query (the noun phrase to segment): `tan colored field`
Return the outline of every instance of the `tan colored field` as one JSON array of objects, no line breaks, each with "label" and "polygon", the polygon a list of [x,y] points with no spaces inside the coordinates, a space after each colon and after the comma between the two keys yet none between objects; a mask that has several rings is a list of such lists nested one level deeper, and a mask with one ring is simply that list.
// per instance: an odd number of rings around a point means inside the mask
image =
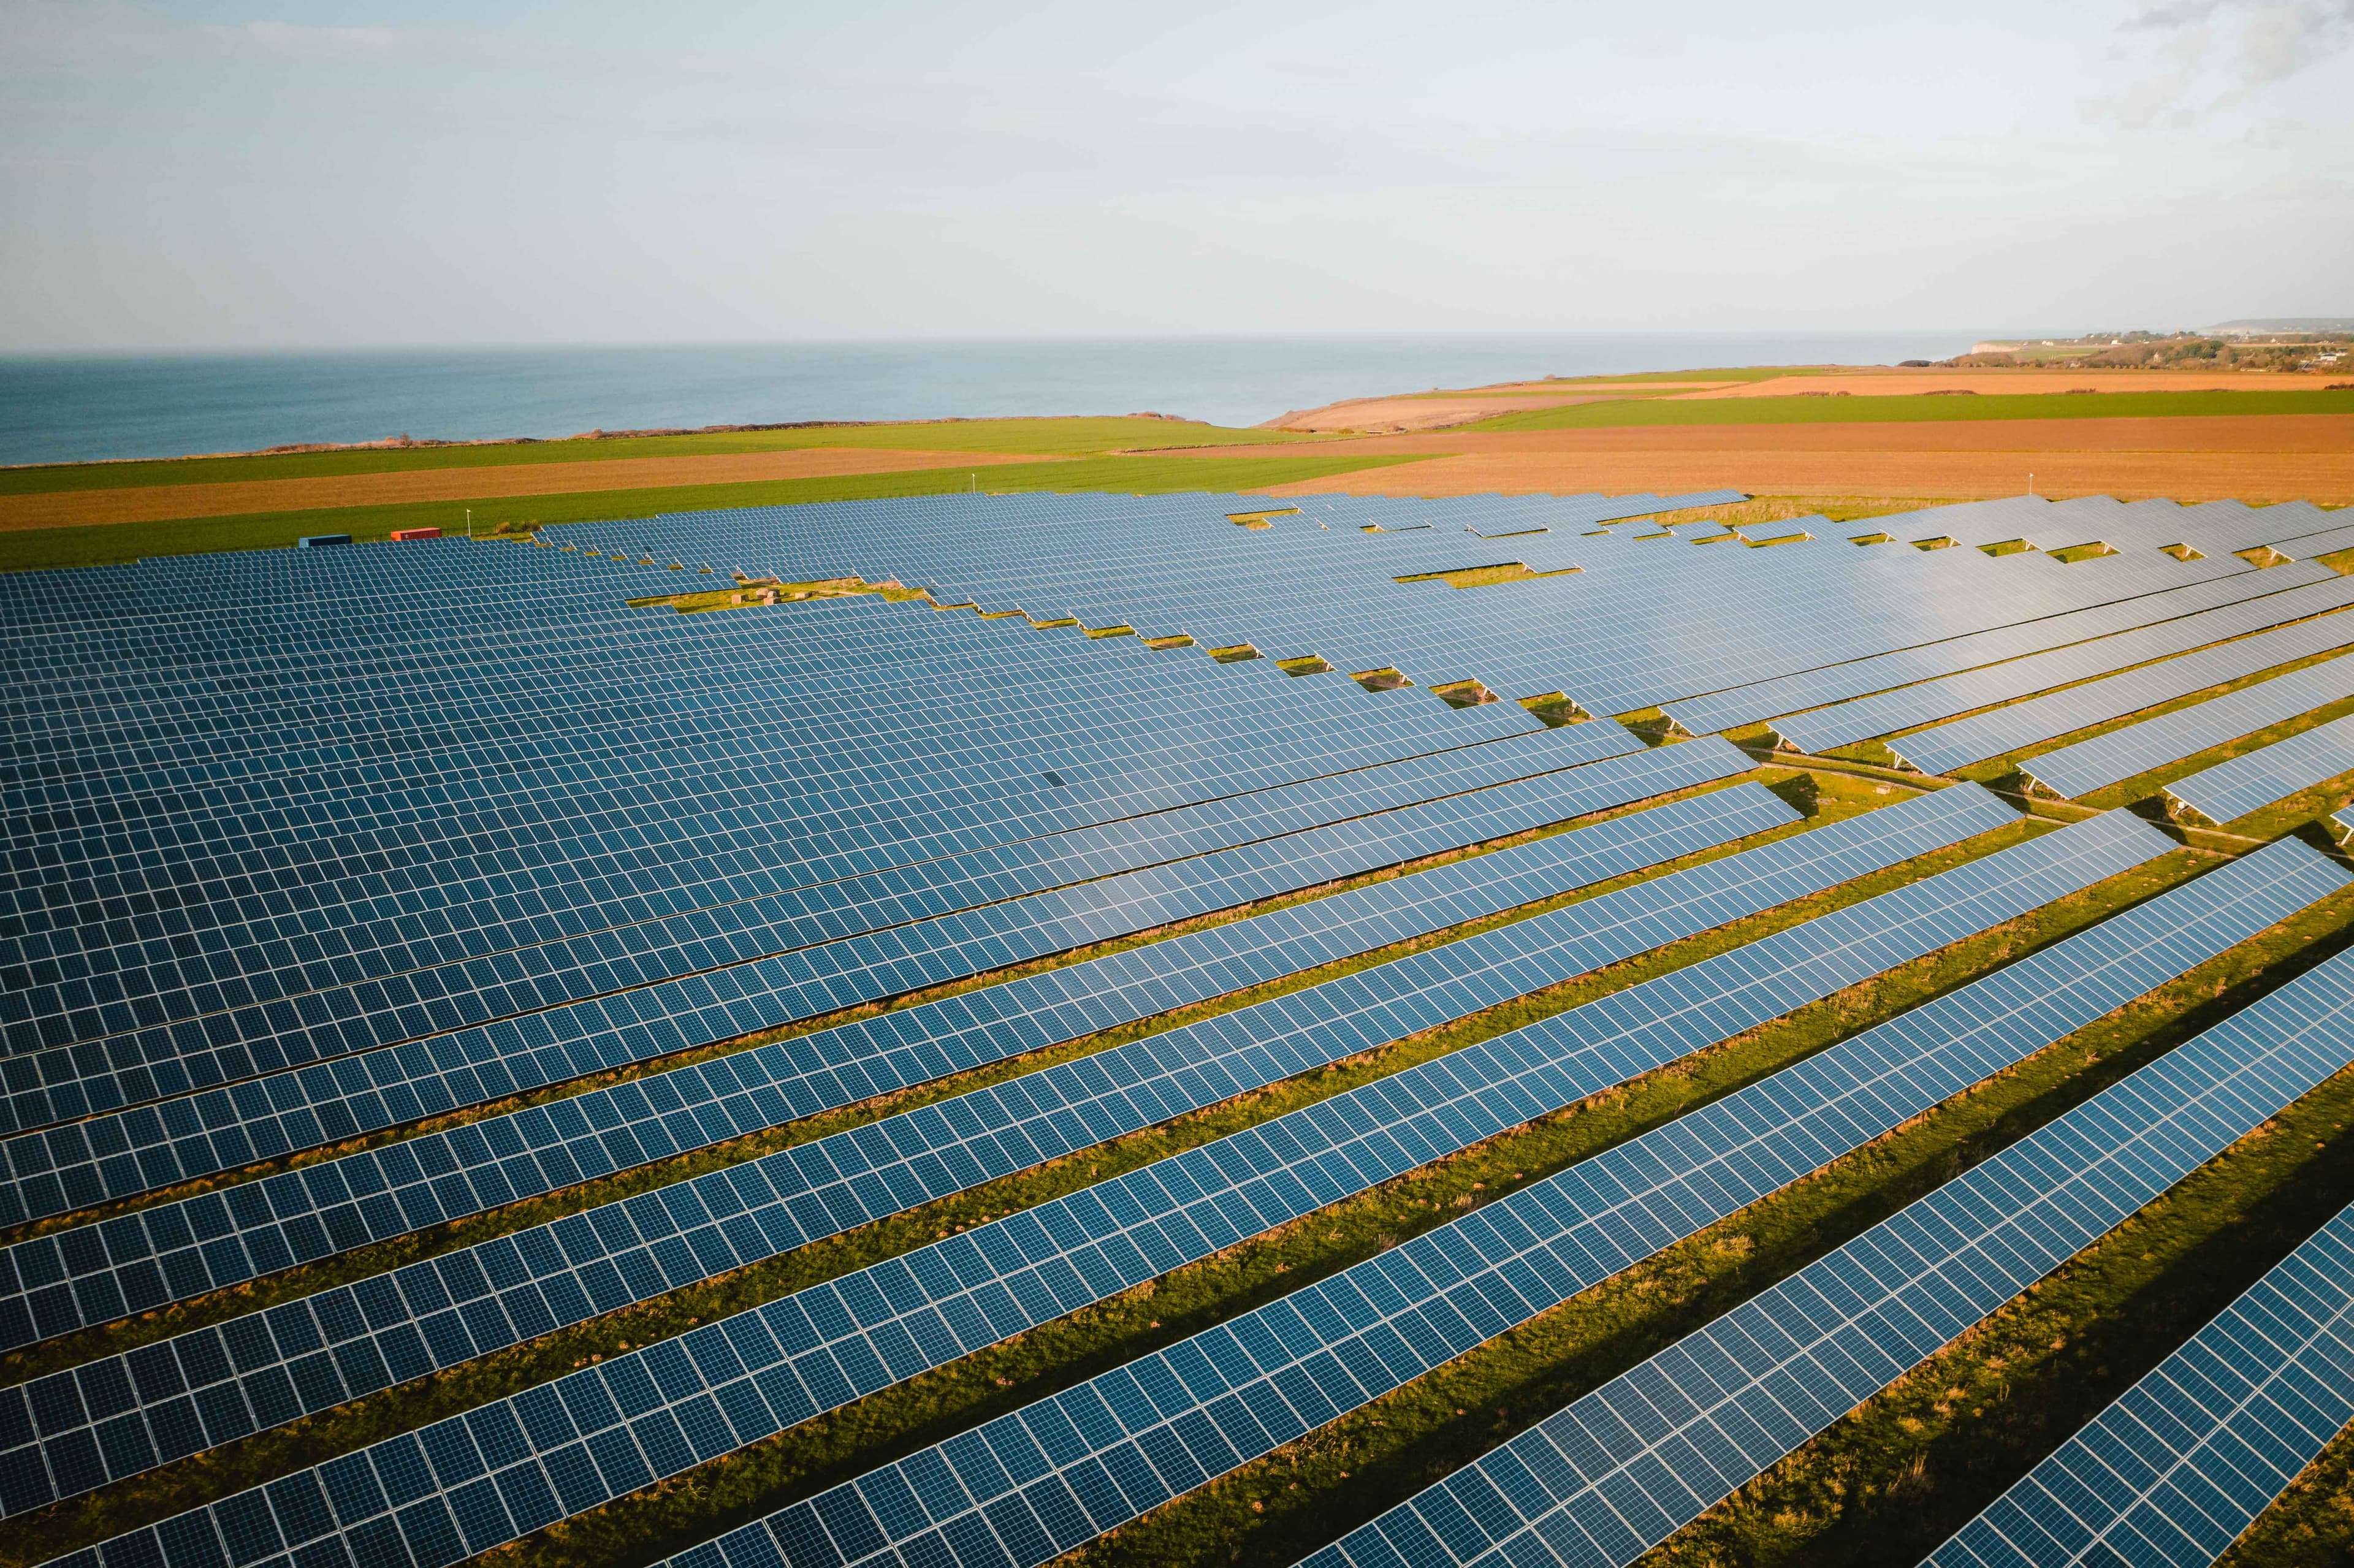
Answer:
[{"label": "tan colored field", "polygon": [[1026,454],[816,448],[772,451],[505,466],[435,469],[358,475],[69,492],[0,496],[0,529],[29,529],[86,524],[186,519],[319,508],[671,487],[1057,461]]},{"label": "tan colored field", "polygon": [[2024,493],[2031,471],[2039,494],[2275,501],[2354,502],[2354,414],[2200,418],[1617,428],[1531,432],[1443,432],[1366,439],[1363,451],[1440,453],[1426,461],[1278,487],[1278,493],[1341,493],[1431,496],[1486,493],[1670,492],[1729,486],[1758,493],[1843,493],[1979,499]]}]

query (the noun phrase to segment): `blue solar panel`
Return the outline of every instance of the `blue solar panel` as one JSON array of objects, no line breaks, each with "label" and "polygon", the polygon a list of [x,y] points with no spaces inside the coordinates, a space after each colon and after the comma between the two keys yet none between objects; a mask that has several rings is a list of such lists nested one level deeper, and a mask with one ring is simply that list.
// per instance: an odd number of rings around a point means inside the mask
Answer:
[{"label": "blue solar panel", "polygon": [[[468,1441],[461,1481],[492,1468],[499,1488],[564,1496],[573,1512],[1116,1290],[1603,1087],[2169,850],[2170,841],[2131,816],[2115,812],[2020,844],[1798,927],[984,1229],[588,1369],[421,1434],[429,1457],[435,1435],[521,1428],[533,1436],[510,1461],[479,1458]],[[319,1482],[366,1476],[365,1512],[343,1506],[315,1525],[345,1542],[393,1513],[398,1475],[421,1467],[418,1437],[401,1436],[321,1468]],[[1451,1260],[1449,1281],[1482,1252],[1454,1226],[1409,1245]],[[1293,1361],[1323,1351],[1334,1336],[1295,1316],[1269,1341],[1297,1341]],[[233,1499],[161,1528],[221,1531],[241,1505]],[[2278,859],[2317,895],[2313,852],[2290,844]],[[448,1516],[429,1510],[428,1535],[398,1519],[413,1552],[451,1531]],[[469,1550],[505,1539],[495,1528]],[[2343,885],[2324,862],[2320,883]]]},{"label": "blue solar panel", "polygon": [[[2354,603],[2354,581],[2332,577],[2299,588],[2221,607],[2158,625],[1774,720],[1775,733],[1801,750],[1819,751],[1952,716],[1995,703],[2015,703],[2012,707],[1904,738],[1923,758],[1903,753],[1926,771],[1936,771],[2098,722],[2100,701],[2080,693],[2124,694],[2110,717],[2166,699],[2142,692],[2166,689],[2166,677],[2138,672],[2114,686],[2094,684],[2028,704],[2014,700],[2293,620]],[[2317,625],[2280,630],[2232,645],[2236,653],[2216,648],[2181,669],[2214,672],[2173,694],[2254,671],[2338,644],[2316,639],[2324,630],[2354,636],[2354,630]],[[2245,659],[2268,647],[2285,649],[2267,661],[2245,664]],[[2050,714],[2041,728],[2025,721]]]},{"label": "blue solar panel", "polygon": [[2305,731],[2167,784],[2165,793],[2179,807],[2217,824],[2225,823],[2354,770],[2354,715]]},{"label": "blue solar panel", "polygon": [[[41,1425],[39,1451],[69,1456],[48,1467],[50,1495],[59,1495],[98,1423],[109,1425],[105,1478],[117,1478],[203,1444],[284,1422],[788,1249],[1300,1072],[1460,1012],[1482,948],[1461,942],[780,1151],[753,1163],[687,1179],[370,1279],[86,1365],[28,1392],[45,1410],[86,1409],[87,1424],[52,1414]],[[1259,917],[1284,933],[1255,954],[1277,975],[1382,942],[1397,941],[1798,821],[1796,811],[1750,783]],[[1661,938],[1726,920],[1771,886],[1770,864],[1750,876],[1734,862],[1577,904],[1552,925],[1564,963],[1596,967]],[[0,1510],[17,1512],[40,1493],[37,1466],[8,1470],[14,1446],[0,1434]],[[1247,954],[1249,920],[1158,945],[1206,956]],[[108,1390],[141,1389],[128,1406]],[[160,1383],[147,1368],[175,1366]],[[1114,959],[1150,959],[1150,947]]]},{"label": "blue solar panel", "polygon": [[2354,1417],[2354,1208],[2342,1212],[1929,1557],[1925,1568],[2063,1568],[2071,1564],[2162,1563],[2170,1568],[2202,1568],[2215,1560]]},{"label": "blue solar panel", "polygon": [[2031,780],[2065,798],[2078,797],[2354,695],[2354,658],[2342,656],[2026,760],[2020,769]]},{"label": "blue solar panel", "polygon": [[1787,1279],[1308,1560],[1316,1568],[1389,1568],[1514,1562],[1522,1550],[1575,1563],[1628,1564],[1939,1349],[2322,1080],[2354,1062],[2354,952],[2328,960]]},{"label": "blue solar panel", "polygon": [[2327,615],[1992,711],[1890,741],[1890,750],[1924,771],[1941,772],[2041,742],[2354,641],[2354,616]]},{"label": "blue solar panel", "polygon": [[[1263,1308],[853,1481],[671,1561],[678,1568],[751,1568],[759,1563],[982,1562],[1037,1563],[1372,1399],[1924,1110],[2349,881],[2314,852],[2289,844],[2176,891],[1548,1181]],[[893,1506],[911,1493],[921,1508]]]},{"label": "blue solar panel", "polygon": [[[756,1048],[234,1187],[18,1244],[0,1253],[0,1344],[26,1343],[317,1258],[995,1060],[1031,1048],[1026,1034],[1002,1035],[980,1009],[986,992]],[[1748,758],[1720,740],[1644,752],[1498,791],[1492,812],[1485,793],[1373,820],[1396,824],[1396,837],[1372,823],[1306,835],[1296,857],[1239,854],[1221,867],[1217,881],[1110,903],[1125,923],[1096,933],[1107,936],[1314,883],[1460,842],[1486,838],[1747,770]]]}]

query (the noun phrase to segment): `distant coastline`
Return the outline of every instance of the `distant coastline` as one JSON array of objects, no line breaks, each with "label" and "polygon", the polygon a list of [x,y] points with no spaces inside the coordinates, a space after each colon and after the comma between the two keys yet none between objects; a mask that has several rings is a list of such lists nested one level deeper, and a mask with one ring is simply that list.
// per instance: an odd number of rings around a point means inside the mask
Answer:
[{"label": "distant coastline", "polygon": [[1994,334],[1963,327],[1918,331],[987,340],[582,348],[0,357],[0,466],[381,444],[405,431],[417,442],[564,439],[579,432],[1097,414],[1154,408],[1182,418],[1242,428],[1375,389],[1468,386],[1553,376],[1609,375],[1688,366],[1818,363],[1876,364],[1949,356]]}]

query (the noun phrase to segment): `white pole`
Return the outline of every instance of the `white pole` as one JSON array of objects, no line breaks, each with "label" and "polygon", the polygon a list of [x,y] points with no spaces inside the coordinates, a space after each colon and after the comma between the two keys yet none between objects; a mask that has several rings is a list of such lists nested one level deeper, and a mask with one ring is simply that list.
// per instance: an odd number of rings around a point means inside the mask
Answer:
[{"label": "white pole", "polygon": [[2030,472],[2028,476],[2027,494],[2031,497],[2035,494],[2033,487],[2034,473]]},{"label": "white pole", "polygon": [[470,540],[473,538],[471,517],[471,509],[466,509],[467,535]]}]

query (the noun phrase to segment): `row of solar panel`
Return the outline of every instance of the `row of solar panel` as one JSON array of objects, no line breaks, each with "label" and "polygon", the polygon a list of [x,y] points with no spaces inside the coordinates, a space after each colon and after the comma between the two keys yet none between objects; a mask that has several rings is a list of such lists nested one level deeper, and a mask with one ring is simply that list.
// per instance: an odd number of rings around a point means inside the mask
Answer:
[{"label": "row of solar panel", "polygon": [[[0,1411],[27,1397],[46,1451],[70,1442],[68,1459],[51,1459],[46,1493],[23,1471],[13,1497],[0,1487],[0,1506],[14,1511],[71,1490],[89,1436],[69,1432],[144,1407],[148,1444],[114,1446],[138,1467],[292,1418],[752,1262],[933,1198],[1278,1080],[1470,1009],[1459,985],[1411,1014],[1385,1002],[1479,962],[1458,944],[990,1087],[410,1266],[396,1274],[299,1298],[219,1329],[208,1328],[0,1394]],[[1400,939],[1792,822],[1797,815],[1754,783],[1339,897],[1392,894],[1349,935],[1352,944]],[[1763,863],[1712,865],[1562,910],[1546,938],[1567,968],[1589,969],[1783,896],[1788,855]],[[1492,864],[1493,875],[1477,883],[1460,874]],[[1303,969],[1331,949],[1293,956]],[[148,1391],[124,1404],[121,1390]]]},{"label": "row of solar panel", "polygon": [[2179,806],[2210,821],[2226,823],[2354,770],[2354,715],[2315,727],[2176,780],[2165,787],[2165,793]]},{"label": "row of solar panel", "polygon": [[[941,1012],[904,1012],[657,1074],[446,1131],[436,1131],[240,1186],[19,1243],[0,1256],[0,1342],[23,1343],[337,1252],[983,1064],[1027,1048],[1024,1039],[960,1027],[967,1014],[951,1006]],[[1129,902],[1127,924],[1098,927],[1109,937],[1295,890],[1343,875],[1739,774],[1750,764],[1736,749],[1715,741],[1639,753],[1522,785],[1299,836],[1297,856],[1285,861],[1238,852],[1193,888]],[[757,1030],[767,1014],[724,1013],[706,1029]],[[951,1028],[930,1033],[932,1018],[949,1019]]]},{"label": "row of solar panel", "polygon": [[[2333,577],[2308,586],[2224,606],[2149,627],[1773,721],[1774,733],[1802,750],[1819,751],[2001,703],[2009,703],[2069,683],[2102,676],[2148,660],[2159,659],[2354,603],[2354,579]],[[1915,747],[1925,744],[1917,735],[1905,737]],[[2290,652],[2272,662],[2300,656]]]},{"label": "row of solar panel", "polygon": [[[1237,1319],[802,1502],[676,1560],[679,1568],[748,1568],[866,1562],[1039,1563],[1343,1414],[1809,1171],[2317,897],[2347,885],[2345,874],[2294,844],[2275,848],[2165,896],[1539,1185]],[[1426,1564],[1473,1560],[1458,1531],[1426,1539],[1423,1520],[1456,1499],[1453,1481],[1324,1553],[1319,1561]],[[1458,1475],[1505,1474],[1524,1510],[1542,1513],[1553,1496],[1518,1484],[1517,1451],[1544,1440],[1529,1434]],[[1681,1402],[1666,1402],[1612,1446],[1618,1458],[1656,1436]],[[1523,1516],[1483,1507],[1476,1517],[1520,1525]],[[1536,1468],[1550,1480],[1566,1468],[1556,1456]],[[1631,1557],[1615,1539],[1604,1562]],[[1482,1551],[1510,1528],[1477,1538]]]},{"label": "row of solar panel", "polygon": [[2072,799],[2197,755],[2201,751],[2354,695],[2354,658],[2339,656],[2174,712],[2030,758],[2021,765],[2022,773],[2056,794]]},{"label": "row of solar panel", "polygon": [[2200,1568],[2214,1561],[2354,1418],[2354,1207],[2344,1210],[1930,1556],[1925,1568],[2063,1568],[2066,1564],[2116,1562]]},{"label": "row of solar panel", "polygon": [[[603,923],[577,937],[545,929],[546,917],[479,921],[471,931],[429,932],[420,916],[286,940],[233,928],[182,955],[31,992],[49,1016],[22,1028],[101,1035],[98,1042],[8,1063],[12,1075],[37,1069],[47,1083],[7,1096],[6,1111],[22,1127],[134,1101],[125,1075],[138,1072],[154,1093],[159,1071],[206,1083],[345,1054],[546,1009],[652,980],[923,922],[987,905],[1183,859],[1638,749],[1638,743],[1616,726],[1586,725],[1514,741],[1471,747],[1088,830],[937,860],[920,867],[749,897],[732,897],[727,878],[713,877],[683,914],[646,908],[636,925],[612,923],[634,912],[619,900],[596,912]],[[595,856],[583,854],[578,870],[594,884]]]},{"label": "row of solar panel", "polygon": [[2341,647],[2354,637],[2354,616],[2327,615],[2008,706],[1892,741],[1890,748],[1925,771],[1944,771],[2017,749],[2318,652]]},{"label": "row of solar panel", "polygon": [[[334,839],[363,832],[376,820],[408,827],[416,805],[480,811],[467,822],[473,832],[534,827],[553,809],[564,823],[586,816],[585,831],[643,825],[631,809],[671,811],[696,832],[696,804],[753,813],[736,832],[793,824],[748,842],[778,845],[792,885],[858,874],[909,861],[875,858],[895,842],[918,861],[1421,755],[1537,727],[1525,715],[1458,713],[1418,694],[1363,694],[1366,702],[1306,706],[1248,683],[1217,693],[1149,691],[1095,682],[1050,726],[1081,733],[1095,713],[1101,731],[1085,743],[1098,759],[1059,754],[1061,786],[1044,781],[1037,752],[1056,738],[1043,732],[996,736],[997,748],[1020,747],[993,781],[986,755],[952,760],[900,726],[878,731],[873,719],[800,733],[815,716],[795,705],[779,708],[774,717],[796,721],[798,738],[790,747],[750,736],[705,736],[684,747],[669,719],[652,728],[666,748],[639,747],[626,773],[607,770],[589,779],[574,768],[545,780],[516,772],[514,759],[547,752],[546,733],[501,755],[505,767],[464,777],[458,758],[436,755],[418,790],[406,794],[370,774],[371,792],[354,793],[342,779],[322,785],[335,808],[318,822]],[[206,791],[195,803],[203,811],[170,842],[184,845],[292,847],[318,835],[272,827],[288,803],[264,795]],[[165,829],[153,810],[98,813],[80,847],[107,854],[126,825]],[[86,861],[69,856],[61,849],[16,871],[54,883],[81,873]],[[184,809],[191,798],[165,790],[134,795],[131,805]],[[1102,703],[1129,704],[1126,718],[1103,717]],[[857,842],[842,838],[853,823],[866,835]],[[590,782],[612,793],[579,798]],[[567,745],[562,758],[594,755]],[[387,848],[430,842],[408,836]],[[315,767],[296,776],[318,784]],[[611,730],[588,746],[610,746]]]},{"label": "row of solar panel", "polygon": [[[1038,1210],[835,1282],[578,1373],[479,1412],[272,1485],[302,1496],[333,1498],[334,1532],[363,1551],[357,1532],[397,1529],[418,1557],[446,1561],[642,1485],[845,1400],[1110,1293],[1587,1094],[2147,859],[2169,848],[2163,836],[2122,812],[2031,841],[1372,1086]],[[201,1528],[252,1529],[270,1512],[260,1491],[210,1507]],[[433,1497],[447,1492],[465,1545]],[[1143,1208],[1124,1224],[1123,1191]]]},{"label": "row of solar panel", "polygon": [[1806,1269],[1638,1366],[1309,1560],[1319,1568],[1379,1568],[1517,1562],[1522,1541],[1542,1561],[1627,1564],[1914,1366],[2354,1058],[2354,954],[2338,955],[1919,1201]]},{"label": "row of solar panel", "polygon": [[2328,578],[2326,568],[2316,567],[2263,572],[2243,570],[2058,614],[1839,663],[1667,705],[1668,715],[1696,735],[1722,731],[1997,663],[2271,595]]},{"label": "row of solar panel", "polygon": [[[84,1120],[6,1140],[10,1179],[0,1186],[0,1213],[37,1215],[139,1191],[547,1084],[936,984],[1166,922],[1234,903],[1232,883],[1261,882],[1329,842],[1331,828],[1355,820],[1377,836],[1382,814],[1336,799],[1323,819],[1269,824],[1287,834],[1262,843],[1212,844],[1209,853],[1013,897],[898,927],[764,957],[716,937],[686,947],[667,977],[617,960],[605,972],[604,994],[183,1098]],[[1532,765],[1501,759],[1372,805],[1406,806],[1414,794],[1444,796],[1511,779]],[[1577,748],[1564,746],[1534,763],[1578,761]],[[1688,766],[1706,766],[1726,756],[1698,754]],[[522,980],[504,992],[519,1010]],[[130,1069],[83,1085],[130,1079]]]}]

